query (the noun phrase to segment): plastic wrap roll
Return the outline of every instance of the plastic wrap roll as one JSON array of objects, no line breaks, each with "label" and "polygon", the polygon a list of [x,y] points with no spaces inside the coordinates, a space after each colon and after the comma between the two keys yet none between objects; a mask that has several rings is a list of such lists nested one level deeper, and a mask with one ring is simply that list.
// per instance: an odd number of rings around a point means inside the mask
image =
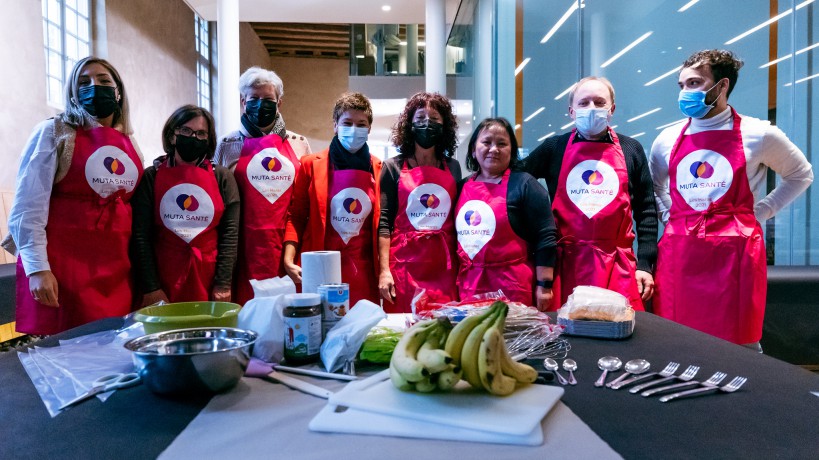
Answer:
[{"label": "plastic wrap roll", "polygon": [[341,273],[340,251],[315,251],[313,252],[305,252],[301,254],[302,282],[302,293],[317,293],[317,289],[320,284],[336,284],[342,282]]}]

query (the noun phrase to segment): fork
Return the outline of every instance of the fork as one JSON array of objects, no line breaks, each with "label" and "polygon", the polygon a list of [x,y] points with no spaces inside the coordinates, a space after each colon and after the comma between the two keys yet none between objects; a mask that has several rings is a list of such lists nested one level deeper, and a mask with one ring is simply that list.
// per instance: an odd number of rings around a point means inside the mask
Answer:
[{"label": "fork", "polygon": [[675,399],[698,396],[719,391],[729,393],[736,391],[748,380],[744,377],[737,376],[726,385],[719,387],[718,386],[704,383],[702,388],[698,388],[671,394],[664,396],[659,399],[662,402],[668,402]]},{"label": "fork", "polygon": [[623,387],[651,377],[658,376],[667,377],[673,375],[679,367],[679,363],[673,362],[669,362],[663,370],[659,372],[654,372],[642,375],[635,376],[610,386],[610,388],[616,390]]},{"label": "fork", "polygon": [[675,379],[678,379],[683,382],[687,382],[693,379],[701,367],[695,365],[691,365],[679,376],[671,375],[661,379],[636,386],[628,390],[633,394],[638,393],[648,388],[657,386]]},{"label": "fork", "polygon": [[658,393],[665,393],[669,391],[694,385],[701,385],[705,386],[709,385],[714,386],[718,385],[728,374],[721,372],[717,372],[704,382],[691,381],[664,386],[645,391],[640,394],[645,397]]}]

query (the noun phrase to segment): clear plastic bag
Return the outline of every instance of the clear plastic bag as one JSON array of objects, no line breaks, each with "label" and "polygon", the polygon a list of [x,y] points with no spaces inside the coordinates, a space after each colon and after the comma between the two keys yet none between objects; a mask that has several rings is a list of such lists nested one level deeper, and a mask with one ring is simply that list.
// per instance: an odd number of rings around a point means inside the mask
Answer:
[{"label": "clear plastic bag", "polygon": [[380,306],[366,300],[361,300],[332,328],[328,331],[320,350],[321,360],[327,371],[334,372],[340,369],[348,362],[354,361],[360,349],[370,330],[387,316]]}]

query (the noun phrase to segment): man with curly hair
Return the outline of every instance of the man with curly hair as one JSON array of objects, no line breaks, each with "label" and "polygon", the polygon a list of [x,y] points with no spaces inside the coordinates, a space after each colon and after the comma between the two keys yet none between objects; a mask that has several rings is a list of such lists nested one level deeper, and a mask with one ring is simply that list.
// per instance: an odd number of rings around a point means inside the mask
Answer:
[{"label": "man with curly hair", "polygon": [[[650,160],[658,211],[666,227],[659,245],[657,269],[657,295],[654,307],[655,313],[688,326],[738,344],[744,344],[759,350],[767,288],[765,245],[760,223],[770,218],[804,192],[813,180],[812,168],[802,152],[776,127],[768,121],[740,115],[727,101],[735,86],[743,63],[729,50],[705,50],[693,54],[684,62],[678,78],[680,111],[689,119],[665,129],[656,139],[651,149]],[[781,175],[781,181],[771,192],[766,194],[768,168]]]},{"label": "man with curly hair", "polygon": [[[614,89],[607,78],[592,76],[579,80],[569,95],[569,113],[576,125],[572,131],[545,140],[525,161],[525,170],[535,177],[545,179],[550,195],[559,240],[555,270],[553,302],[550,309],[555,310],[564,304],[574,288],[580,285],[590,285],[610,289],[623,294],[635,309],[643,310],[643,302],[652,298],[654,287],[653,270],[657,252],[657,220],[651,179],[644,150],[638,141],[614,131],[609,125],[616,108]],[[633,220],[636,224],[638,244],[636,258],[632,248],[634,239]]]},{"label": "man with curly hair", "polygon": [[378,268],[376,239],[380,206],[380,188],[381,160],[370,154],[367,142],[373,118],[372,107],[367,97],[360,93],[345,93],[336,101],[333,112],[334,136],[327,150],[302,157],[300,169],[295,179],[285,227],[283,257],[284,269],[295,283],[301,283],[301,268],[296,262],[296,252],[330,250],[341,252],[342,281],[350,284],[350,305],[362,299],[378,302],[377,275]]},{"label": "man with curly hair", "polygon": [[446,97],[436,93],[420,92],[411,97],[392,130],[392,141],[400,155],[385,161],[381,177],[381,210],[378,243],[380,265],[379,288],[387,312],[411,312],[410,305],[416,289],[422,288],[434,292],[434,298],[441,301],[456,300],[455,279],[457,273],[455,232],[451,212],[455,201],[456,185],[461,178],[461,168],[454,156],[457,145],[457,121],[450,102]]}]

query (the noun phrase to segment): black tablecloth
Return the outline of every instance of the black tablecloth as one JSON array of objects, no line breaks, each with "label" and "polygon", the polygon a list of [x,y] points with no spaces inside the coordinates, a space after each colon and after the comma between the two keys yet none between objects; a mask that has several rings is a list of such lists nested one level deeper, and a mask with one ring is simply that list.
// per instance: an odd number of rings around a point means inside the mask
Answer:
[{"label": "black tablecloth", "polygon": [[[625,458],[812,458],[819,456],[819,398],[809,391],[819,391],[819,377],[800,368],[675,324],[647,313],[638,313],[635,334],[627,340],[611,341],[573,337],[571,355],[578,363],[578,386],[567,386],[562,400],[603,439]],[[206,404],[206,400],[179,401],[155,396],[143,385],[116,393],[104,404],[96,400],[86,402],[51,419],[14,352],[0,357],[0,458],[155,458]],[[737,393],[661,403],[657,399],[592,386],[599,375],[595,362],[603,355],[617,355],[624,361],[635,358],[646,358],[657,371],[670,361],[681,362],[681,369],[692,363],[702,367],[698,377],[705,379],[717,370],[729,373],[728,380],[736,375],[748,376],[749,382]],[[108,319],[68,331],[60,339],[118,327],[122,320]],[[571,458],[571,452],[567,452],[557,457]],[[423,441],[418,440],[419,452],[423,452]],[[276,444],[275,433],[271,433],[271,443]],[[56,338],[39,344],[54,344]],[[345,435],[334,435],[343,443]],[[510,453],[522,447],[510,447]]]}]

